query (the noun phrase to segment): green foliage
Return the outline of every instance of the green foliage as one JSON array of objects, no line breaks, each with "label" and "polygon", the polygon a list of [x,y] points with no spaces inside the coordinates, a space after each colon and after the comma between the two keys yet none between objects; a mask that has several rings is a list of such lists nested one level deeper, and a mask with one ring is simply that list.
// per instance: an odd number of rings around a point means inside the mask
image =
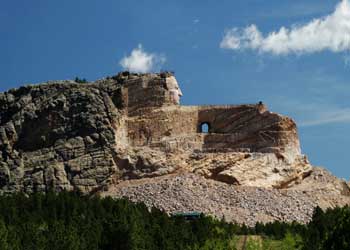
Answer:
[{"label": "green foliage", "polygon": [[261,249],[261,245],[259,241],[255,239],[248,238],[247,242],[246,243],[245,249],[248,250],[259,250]]},{"label": "green foliage", "polygon": [[282,249],[287,250],[300,250],[302,247],[303,242],[301,237],[298,235],[294,235],[289,232],[287,232],[287,233],[282,241]]},{"label": "green foliage", "polygon": [[135,204],[123,199],[115,200],[108,198],[103,199],[80,196],[77,194],[63,192],[59,194],[52,193],[44,194],[34,194],[28,197],[21,194],[9,196],[0,196],[0,249],[57,250],[86,250],[105,249],[140,250],[157,249],[161,250],[196,249],[230,249],[232,238],[239,227],[203,216],[193,221],[187,221],[181,217],[171,217],[157,209],[150,210],[143,204]]},{"label": "green foliage", "polygon": [[322,249],[333,250],[340,249],[345,250],[350,249],[350,207],[346,206],[347,207],[341,208],[329,209],[324,212],[319,208],[316,209],[314,213],[313,218],[308,227],[308,232],[305,238],[305,245],[304,249],[309,250],[324,250]]},{"label": "green foliage", "polygon": [[88,81],[84,78],[80,79],[79,77],[76,77],[74,81],[78,83],[88,83]]},{"label": "green foliage", "polygon": [[7,239],[8,241],[8,231],[4,222],[0,217],[0,249],[4,249],[5,250],[9,249],[8,246]]},{"label": "green foliage", "polygon": [[328,249],[350,249],[350,211],[348,207],[324,211],[316,209],[311,223],[306,226],[295,223],[279,223],[257,224],[254,229],[229,223],[201,215],[197,220],[187,221],[182,216],[172,217],[154,207],[150,212],[144,204],[135,204],[124,199],[116,200],[109,198],[91,198],[72,193],[63,192],[59,194],[51,193],[45,194],[34,194],[28,197],[22,194],[17,194],[9,196],[0,196],[0,249],[9,250],[84,250],[94,250],[98,249],[115,250],[206,250],[277,249],[291,250]]}]

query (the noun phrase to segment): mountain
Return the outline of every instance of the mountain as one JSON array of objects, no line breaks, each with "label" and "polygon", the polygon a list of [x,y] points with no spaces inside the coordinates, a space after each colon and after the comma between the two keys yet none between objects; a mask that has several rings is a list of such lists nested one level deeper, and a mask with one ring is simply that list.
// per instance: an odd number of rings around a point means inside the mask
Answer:
[{"label": "mountain", "polygon": [[331,175],[327,170],[312,166],[305,155],[301,153],[296,124],[292,119],[269,111],[264,103],[241,105],[199,106],[183,106],[179,104],[182,93],[174,75],[168,72],[156,74],[134,74],[123,72],[115,76],[88,83],[80,83],[73,81],[53,81],[37,85],[25,86],[0,94],[0,193],[22,192],[26,193],[69,190],[87,194],[117,197],[127,197],[134,201],[141,201],[150,206],[156,206],[170,213],[177,212],[199,211],[232,221],[253,225],[258,221],[266,222],[274,220],[308,222],[316,205],[323,208],[350,205],[350,188],[346,182]]}]

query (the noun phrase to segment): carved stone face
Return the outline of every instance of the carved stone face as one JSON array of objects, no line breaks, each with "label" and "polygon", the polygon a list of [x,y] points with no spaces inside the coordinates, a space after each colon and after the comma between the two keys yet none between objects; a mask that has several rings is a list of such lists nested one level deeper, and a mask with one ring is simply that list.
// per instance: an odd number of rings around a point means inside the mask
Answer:
[{"label": "carved stone face", "polygon": [[175,104],[179,104],[180,102],[180,97],[183,95],[181,90],[175,77],[173,76],[171,76],[166,78],[166,85],[169,92],[172,100]]}]

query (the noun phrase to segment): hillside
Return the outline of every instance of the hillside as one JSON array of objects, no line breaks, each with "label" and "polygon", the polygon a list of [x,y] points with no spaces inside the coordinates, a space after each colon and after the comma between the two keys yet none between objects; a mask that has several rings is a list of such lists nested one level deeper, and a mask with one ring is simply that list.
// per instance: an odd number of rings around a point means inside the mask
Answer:
[{"label": "hillside", "polygon": [[54,81],[37,85],[26,86],[0,94],[0,191],[4,193],[23,192],[28,193],[66,190],[112,197],[127,197],[132,200],[145,202],[149,206],[155,206],[167,212],[199,211],[232,221],[253,225],[258,221],[268,222],[274,220],[308,222],[311,218],[313,208],[317,206],[324,208],[350,204],[350,189],[346,182],[333,176],[326,169],[313,167],[301,152],[296,123],[292,119],[269,111],[264,103],[238,105],[206,106],[183,106],[179,104],[182,93],[175,78],[171,73],[149,74],[132,74],[125,72],[90,83],[77,83],[73,81]]}]

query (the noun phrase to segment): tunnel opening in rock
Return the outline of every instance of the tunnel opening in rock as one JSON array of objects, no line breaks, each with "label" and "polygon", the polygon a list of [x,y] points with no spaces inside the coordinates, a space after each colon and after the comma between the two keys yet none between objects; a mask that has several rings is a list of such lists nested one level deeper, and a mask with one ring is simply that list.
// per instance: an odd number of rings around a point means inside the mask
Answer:
[{"label": "tunnel opening in rock", "polygon": [[209,133],[210,131],[210,124],[208,122],[204,122],[200,124],[199,128],[199,132],[202,133]]}]

